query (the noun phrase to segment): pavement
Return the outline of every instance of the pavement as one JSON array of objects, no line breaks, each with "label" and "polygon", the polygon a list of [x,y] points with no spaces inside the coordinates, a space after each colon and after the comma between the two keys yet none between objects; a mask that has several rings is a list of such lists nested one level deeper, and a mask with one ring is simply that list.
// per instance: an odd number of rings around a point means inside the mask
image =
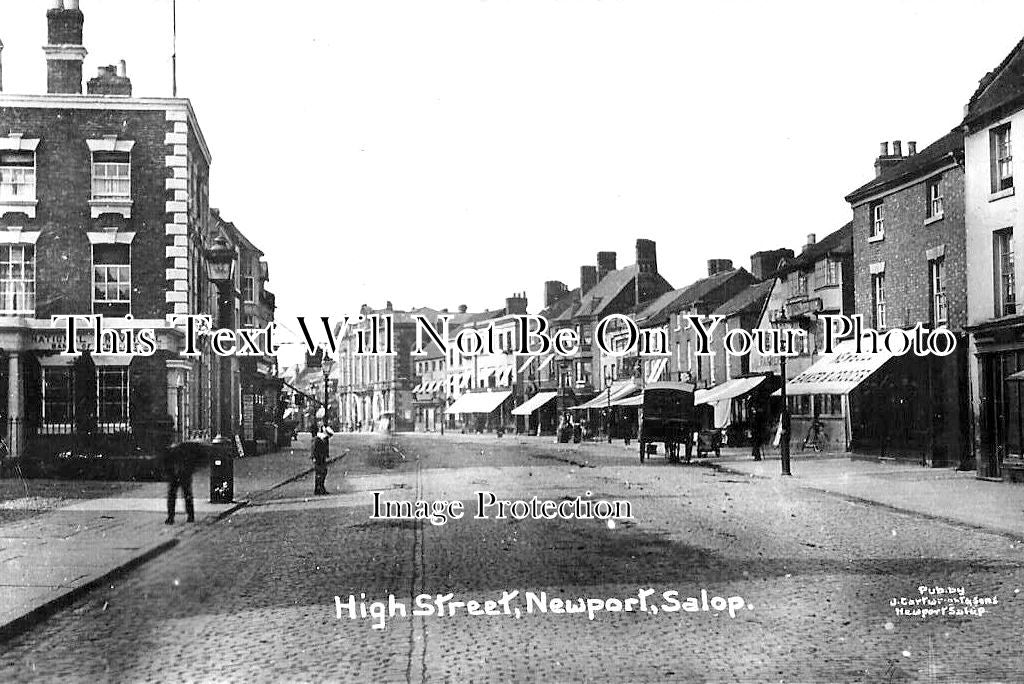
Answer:
[{"label": "pavement", "polygon": [[[119,495],[58,501],[59,508],[0,526],[0,641],[16,634],[73,602],[80,595],[176,546],[179,541],[245,506],[255,496],[303,477],[311,471],[308,434],[291,447],[262,456],[235,461],[235,501],[228,504],[211,504],[207,492],[208,470],[198,470],[194,478],[196,524],[185,523],[182,495],[177,502],[178,515],[175,526],[163,524],[166,516],[166,485],[158,482],[120,488]],[[20,499],[4,500],[5,507],[17,509]],[[25,497],[24,506],[37,506],[36,497]]]},{"label": "pavement", "polygon": [[[1024,486],[1006,482],[978,479],[975,471],[958,471],[951,468],[933,468],[906,461],[854,458],[843,452],[812,454],[794,452],[791,457],[791,476],[782,475],[780,457],[776,448],[766,448],[763,461],[753,461],[749,448],[724,447],[720,457],[694,458],[693,464],[748,477],[773,480],[777,488],[794,487],[819,491],[848,500],[975,529],[998,533],[1024,542]],[[628,445],[617,439],[611,444],[604,442],[586,442],[579,444],[551,444],[568,462],[587,467],[638,464],[638,443],[634,440]],[[500,441],[493,434],[455,434],[447,437],[486,444]],[[552,437],[513,436],[503,438],[525,444],[547,444],[555,441]],[[654,467],[665,464],[660,453],[648,462]],[[420,435],[421,438],[446,439],[437,434]]]}]

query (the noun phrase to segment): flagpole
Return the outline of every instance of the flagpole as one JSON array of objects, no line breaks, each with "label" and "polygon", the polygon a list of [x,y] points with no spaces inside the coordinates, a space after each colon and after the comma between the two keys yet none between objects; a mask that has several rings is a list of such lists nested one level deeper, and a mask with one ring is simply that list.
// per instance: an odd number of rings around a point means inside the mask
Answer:
[{"label": "flagpole", "polygon": [[177,97],[177,77],[176,60],[176,0],[172,0],[172,97]]}]

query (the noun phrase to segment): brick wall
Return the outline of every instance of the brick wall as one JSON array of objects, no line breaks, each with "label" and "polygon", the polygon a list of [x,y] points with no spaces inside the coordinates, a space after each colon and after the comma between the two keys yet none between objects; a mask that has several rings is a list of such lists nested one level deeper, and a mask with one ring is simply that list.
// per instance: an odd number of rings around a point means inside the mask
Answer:
[{"label": "brick wall", "polygon": [[[0,108],[0,123],[28,137],[41,139],[36,152],[37,175],[36,192],[38,202],[35,220],[18,213],[0,216],[0,227],[19,226],[28,231],[42,231],[36,246],[37,318],[65,314],[90,314],[92,310],[92,251],[86,233],[111,226],[137,232],[131,247],[132,271],[132,314],[137,318],[163,318],[165,278],[165,179],[169,173],[164,163],[167,148],[163,140],[168,127],[163,111],[77,110],[46,108]],[[136,142],[131,153],[132,194],[133,204],[130,219],[108,213],[95,220],[90,217],[91,177],[91,154],[85,141],[113,134]]]},{"label": "brick wall", "polygon": [[964,176],[962,168],[955,167],[942,172],[940,181],[943,198],[943,219],[925,225],[927,210],[926,182],[934,176],[884,197],[884,239],[876,242],[867,242],[872,220],[870,202],[854,207],[854,240],[855,312],[864,315],[867,326],[872,321],[872,295],[870,265],[879,262],[885,263],[885,296],[887,326],[893,327],[911,326],[918,322],[928,324],[931,320],[930,284],[927,251],[945,244],[946,291],[949,310],[949,327],[960,331],[966,323],[966,267],[964,205]]}]

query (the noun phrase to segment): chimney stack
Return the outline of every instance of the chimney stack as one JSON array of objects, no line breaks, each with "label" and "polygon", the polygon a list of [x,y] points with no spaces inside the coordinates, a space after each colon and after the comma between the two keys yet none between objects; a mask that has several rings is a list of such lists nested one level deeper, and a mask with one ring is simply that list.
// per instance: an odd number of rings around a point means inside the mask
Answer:
[{"label": "chimney stack", "polygon": [[893,154],[888,154],[888,142],[884,142],[880,143],[880,154],[875,163],[875,168],[876,178],[882,175],[885,171],[894,166],[904,159],[901,147],[901,141],[893,141]]},{"label": "chimney stack", "polygon": [[91,95],[110,95],[131,96],[132,92],[131,80],[125,76],[126,70],[125,60],[121,60],[119,64],[99,67],[97,76],[87,82],[87,93]]},{"label": "chimney stack", "polygon": [[617,257],[616,252],[603,251],[597,253],[598,281],[602,280],[609,272],[616,270],[616,265]]},{"label": "chimney stack", "polygon": [[654,241],[647,239],[636,239],[636,263],[640,273],[654,274],[658,273],[657,265],[656,244]]},{"label": "chimney stack", "polygon": [[707,261],[708,277],[713,276],[721,272],[731,270],[733,269],[733,262],[729,259],[710,259]]},{"label": "chimney stack", "polygon": [[908,156],[914,156],[917,152],[916,145],[916,141],[908,141],[907,146],[908,144]]},{"label": "chimney stack", "polygon": [[506,298],[505,315],[525,315],[527,312],[527,301],[526,294],[517,292],[511,297]]},{"label": "chimney stack", "polygon": [[816,243],[816,233],[811,233],[807,235],[807,240],[803,250],[804,252]]},{"label": "chimney stack", "polygon": [[598,272],[596,266],[589,265],[585,265],[580,267],[580,291],[581,295],[585,295],[589,291],[598,283]]},{"label": "chimney stack", "polygon": [[78,0],[54,0],[52,8],[47,11],[48,37],[48,44],[43,47],[47,62],[47,92],[53,94],[81,94],[83,81],[82,64],[87,52],[82,43],[84,16],[80,9]]},{"label": "chimney stack", "polygon": [[792,249],[784,248],[762,251],[756,253],[751,256],[751,268],[750,272],[757,280],[762,281],[770,277],[778,271],[781,263],[786,260],[790,260],[794,257],[794,253]]},{"label": "chimney stack", "polygon": [[567,286],[560,281],[546,281],[544,284],[544,307],[547,308],[551,306],[568,291]]}]

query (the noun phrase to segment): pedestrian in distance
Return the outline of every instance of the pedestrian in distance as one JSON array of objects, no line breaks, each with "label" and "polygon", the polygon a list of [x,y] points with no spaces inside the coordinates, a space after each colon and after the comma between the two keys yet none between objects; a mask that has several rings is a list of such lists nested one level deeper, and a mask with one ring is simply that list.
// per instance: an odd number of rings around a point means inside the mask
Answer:
[{"label": "pedestrian in distance", "polygon": [[207,456],[206,445],[200,442],[186,441],[175,443],[168,447],[164,455],[164,474],[168,485],[167,494],[167,517],[164,523],[170,525],[174,523],[177,493],[180,486],[185,502],[187,522],[195,522],[194,503],[192,485],[192,478],[194,471],[201,460]]},{"label": "pedestrian in distance", "polygon": [[750,426],[750,436],[752,448],[752,456],[754,461],[759,461],[763,460],[762,451],[762,440],[765,424],[766,412],[758,400],[751,401],[749,416]]},{"label": "pedestrian in distance", "polygon": [[328,471],[329,447],[329,439],[335,432],[326,424],[322,424],[314,437],[311,447],[311,459],[314,464],[315,483],[314,488],[314,495],[328,495],[325,485],[325,481]]}]

